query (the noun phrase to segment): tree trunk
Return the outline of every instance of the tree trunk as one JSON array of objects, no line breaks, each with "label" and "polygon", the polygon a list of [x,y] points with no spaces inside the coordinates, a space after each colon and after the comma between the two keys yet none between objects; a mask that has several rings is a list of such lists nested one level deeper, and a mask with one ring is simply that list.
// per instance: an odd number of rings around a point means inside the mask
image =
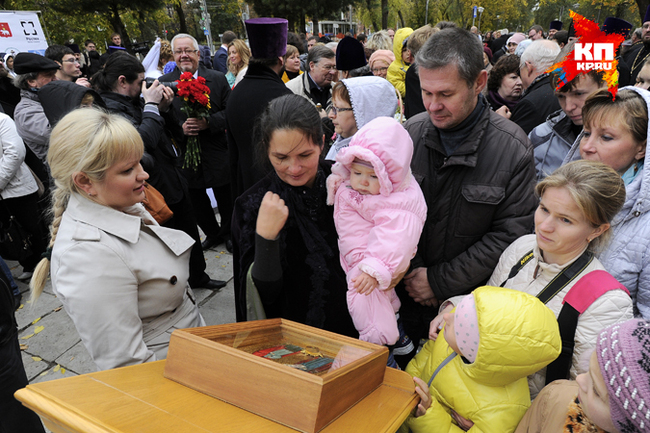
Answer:
[{"label": "tree trunk", "polygon": [[299,27],[298,32],[301,33],[305,33],[306,24],[305,11],[303,10],[301,10],[299,16]]},{"label": "tree trunk", "polygon": [[177,3],[179,4],[174,4],[174,9],[175,9],[178,16],[180,26],[179,31],[181,33],[188,33],[188,31],[185,14],[181,3]]},{"label": "tree trunk", "polygon": [[116,5],[111,5],[111,11],[110,22],[113,27],[114,31],[120,34],[122,39],[122,43],[124,47],[130,53],[132,53],[132,45],[131,40],[124,25],[122,20],[118,9]]},{"label": "tree trunk", "polygon": [[401,26],[402,28],[406,27],[404,19],[402,13],[401,9],[399,10],[398,11],[398,15],[400,20]]},{"label": "tree trunk", "polygon": [[387,29],[388,27],[388,15],[389,11],[388,4],[388,0],[381,0],[381,11],[382,29]]},{"label": "tree trunk", "polygon": [[642,24],[644,22],[645,14],[647,9],[650,4],[650,0],[636,0],[636,4],[637,3],[641,21]]},{"label": "tree trunk", "polygon": [[316,36],[320,36],[319,28],[319,20],[317,16],[313,15],[312,18],[313,30],[313,34]]}]

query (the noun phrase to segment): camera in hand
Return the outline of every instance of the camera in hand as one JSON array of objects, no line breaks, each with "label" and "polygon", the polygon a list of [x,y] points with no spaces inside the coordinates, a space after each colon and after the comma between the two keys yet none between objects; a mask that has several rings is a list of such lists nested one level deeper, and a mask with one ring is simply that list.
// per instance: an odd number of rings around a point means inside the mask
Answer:
[{"label": "camera in hand", "polygon": [[[163,81],[159,81],[159,84],[170,88],[176,93],[177,89],[177,82],[175,81],[168,81],[170,82]],[[156,79],[156,78],[147,77],[146,79],[145,77],[146,86],[147,88],[151,87],[151,86]]]}]

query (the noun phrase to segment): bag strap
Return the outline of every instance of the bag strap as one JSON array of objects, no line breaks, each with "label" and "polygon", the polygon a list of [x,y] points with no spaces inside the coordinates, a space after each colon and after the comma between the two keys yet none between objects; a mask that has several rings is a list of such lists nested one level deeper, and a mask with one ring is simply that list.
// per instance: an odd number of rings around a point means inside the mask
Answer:
[{"label": "bag strap", "polygon": [[578,280],[564,298],[562,308],[558,317],[558,322],[562,344],[562,350],[558,358],[548,365],[546,371],[546,384],[559,379],[569,379],[575,343],[575,335],[579,318],[599,297],[612,290],[621,289],[629,295],[629,291],[609,273],[603,270],[597,270],[589,273]]},{"label": "bag strap", "polygon": [[454,350],[450,355],[446,357],[436,369],[428,382],[428,386],[430,387],[432,382],[441,369],[448,364],[451,360],[457,356],[457,354]]},{"label": "bag strap", "polygon": [[541,301],[545,304],[562,290],[581,273],[582,273],[587,266],[593,261],[593,255],[591,252],[585,251],[582,255],[569,266],[568,266],[551,280],[537,296]]}]

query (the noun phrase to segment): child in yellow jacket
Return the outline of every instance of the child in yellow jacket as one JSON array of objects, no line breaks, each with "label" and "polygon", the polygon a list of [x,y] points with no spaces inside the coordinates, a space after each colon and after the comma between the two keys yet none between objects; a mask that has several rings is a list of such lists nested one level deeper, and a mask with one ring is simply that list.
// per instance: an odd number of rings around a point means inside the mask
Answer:
[{"label": "child in yellow jacket", "polygon": [[421,400],[414,415],[405,422],[403,429],[407,427],[413,432],[462,432],[459,422],[471,432],[509,433],[514,431],[530,404],[527,376],[541,369],[558,357],[562,348],[558,325],[553,312],[534,296],[506,288],[482,287],[463,299],[452,312],[445,314],[443,332],[434,340],[428,341],[407,367],[406,371],[413,376]]}]

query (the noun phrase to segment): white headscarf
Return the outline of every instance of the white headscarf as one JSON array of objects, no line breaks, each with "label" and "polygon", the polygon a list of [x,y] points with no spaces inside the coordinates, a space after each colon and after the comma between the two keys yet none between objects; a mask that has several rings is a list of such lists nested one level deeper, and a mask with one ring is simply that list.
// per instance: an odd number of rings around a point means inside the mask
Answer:
[{"label": "white headscarf", "polygon": [[145,68],[145,77],[149,77],[156,78],[160,77],[163,73],[158,69],[159,59],[160,57],[161,41],[159,37],[155,42],[154,45],[147,54],[142,63]]}]

